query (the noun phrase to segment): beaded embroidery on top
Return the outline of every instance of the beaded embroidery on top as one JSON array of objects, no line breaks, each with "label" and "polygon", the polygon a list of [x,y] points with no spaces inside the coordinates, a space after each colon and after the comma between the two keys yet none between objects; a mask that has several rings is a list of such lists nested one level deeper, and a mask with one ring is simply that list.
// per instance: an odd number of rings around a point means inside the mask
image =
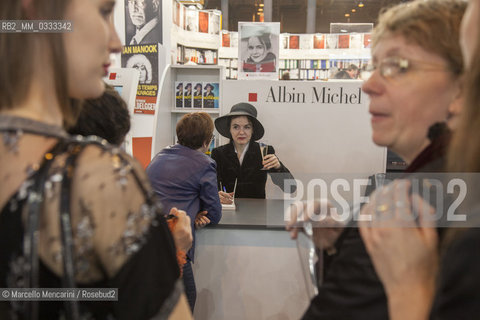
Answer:
[{"label": "beaded embroidery on top", "polygon": [[[83,146],[90,144],[95,144],[101,147],[102,151],[110,154],[116,181],[122,188],[126,188],[129,175],[135,174],[134,170],[129,161],[124,158],[120,149],[110,145],[103,139],[93,136],[85,137],[64,135],[65,131],[61,128],[42,124],[29,119],[0,115],[0,132],[3,137],[3,142],[9,152],[17,153],[19,142],[26,132],[42,135],[52,136],[69,141],[72,145]],[[153,204],[143,204],[138,213],[129,212],[127,216],[126,227],[120,239],[107,251],[114,256],[120,254],[128,257],[139,251],[146,242],[149,227],[157,224],[155,217],[160,211],[155,202],[149,202]],[[75,272],[76,278],[86,279],[91,268],[90,262],[94,260],[94,252],[92,239],[95,232],[95,226],[92,216],[92,210],[82,198],[81,201],[81,217],[76,226],[72,226],[74,238],[74,250]],[[50,171],[44,186],[45,190],[45,197],[44,201],[50,198],[60,196],[56,190],[60,190],[59,186],[63,179],[63,167],[56,165]],[[29,268],[28,260],[24,256],[19,256],[11,263],[9,279],[9,285],[22,288],[22,277]],[[28,177],[21,186],[16,197],[9,200],[10,210],[17,210],[19,203],[27,198],[30,190],[34,183],[35,174],[39,168],[30,167],[26,168]],[[61,263],[63,254],[59,251],[54,254],[54,261]],[[14,128],[13,123],[20,123],[19,128]],[[30,126],[31,130],[24,129]],[[46,128],[45,132],[41,131]]]}]

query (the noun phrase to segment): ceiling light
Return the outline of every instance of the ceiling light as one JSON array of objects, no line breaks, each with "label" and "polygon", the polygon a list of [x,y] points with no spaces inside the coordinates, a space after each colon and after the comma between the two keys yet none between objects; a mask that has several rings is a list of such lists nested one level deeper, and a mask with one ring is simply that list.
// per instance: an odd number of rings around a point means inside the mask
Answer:
[{"label": "ceiling light", "polygon": [[344,29],[339,30],[344,33],[346,33],[348,31]]},{"label": "ceiling light", "polygon": [[363,1],[362,3],[361,1],[358,5],[358,7],[362,8],[363,7],[364,7]]},{"label": "ceiling light", "polygon": [[259,12],[263,12],[263,8],[259,8],[258,10]]},{"label": "ceiling light", "polygon": [[259,4],[260,7],[264,7],[264,4],[262,3]]},{"label": "ceiling light", "polygon": [[351,9],[351,12],[354,13],[356,12],[356,9]]},{"label": "ceiling light", "polygon": [[351,14],[347,13],[346,12],[345,17],[350,17],[350,15]]}]

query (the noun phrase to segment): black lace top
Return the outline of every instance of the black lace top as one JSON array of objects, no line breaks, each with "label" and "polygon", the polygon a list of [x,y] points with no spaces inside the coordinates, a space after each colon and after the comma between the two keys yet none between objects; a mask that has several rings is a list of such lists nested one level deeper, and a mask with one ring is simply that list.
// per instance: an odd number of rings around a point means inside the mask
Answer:
[{"label": "black lace top", "polygon": [[0,319],[149,319],[155,316],[166,318],[176,304],[181,293],[181,286],[178,281],[179,269],[176,260],[174,243],[159,205],[154,199],[144,173],[135,161],[118,149],[97,138],[74,138],[62,135],[37,133],[3,126],[0,118],[0,134],[3,141],[0,145],[0,179],[2,186],[0,193],[3,207],[0,213],[0,288],[59,288],[63,287],[118,288],[118,301],[104,302],[66,301],[45,302],[5,301],[0,303]]}]

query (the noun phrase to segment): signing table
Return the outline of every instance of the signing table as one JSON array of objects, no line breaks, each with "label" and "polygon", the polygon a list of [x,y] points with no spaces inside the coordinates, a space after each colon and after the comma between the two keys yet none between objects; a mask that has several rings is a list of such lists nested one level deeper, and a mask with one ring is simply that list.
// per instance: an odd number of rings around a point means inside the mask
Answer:
[{"label": "signing table", "polygon": [[210,319],[299,319],[307,307],[309,303],[295,242],[291,240],[284,228],[284,200],[246,199],[235,199],[236,211],[224,211],[220,223],[197,231],[194,271],[197,288],[197,298],[194,315],[195,319],[205,320]]}]

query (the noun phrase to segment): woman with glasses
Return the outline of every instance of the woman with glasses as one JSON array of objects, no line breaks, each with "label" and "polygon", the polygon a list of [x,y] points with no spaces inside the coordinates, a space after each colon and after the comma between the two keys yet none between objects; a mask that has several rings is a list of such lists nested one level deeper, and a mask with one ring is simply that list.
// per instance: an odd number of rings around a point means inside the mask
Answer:
[{"label": "woman with glasses", "polygon": [[256,142],[264,136],[264,129],[257,117],[257,109],[249,103],[239,103],[232,106],[230,113],[215,119],[215,126],[218,132],[223,136],[230,139],[230,143],[213,149],[212,158],[217,162],[218,181],[220,189],[219,193],[221,202],[227,204],[232,203],[232,196],[235,189],[235,197],[242,198],[265,198],[265,187],[267,179],[267,173],[276,173],[271,176],[273,183],[284,189],[284,179],[293,179],[288,169],[281,163],[276,155],[273,146],[262,146]]},{"label": "woman with glasses", "polygon": [[195,244],[195,229],[203,227],[208,224],[217,224],[221,218],[221,206],[217,189],[217,178],[216,164],[206,153],[213,138],[213,132],[214,126],[211,117],[205,112],[185,114],[177,124],[176,129],[178,143],[172,146],[167,147],[160,151],[153,159],[146,170],[154,191],[160,199],[166,210],[173,208],[184,210],[191,219],[191,225],[194,238],[192,248],[187,252],[185,265],[183,267],[183,280],[187,297],[193,313],[196,297],[196,288],[191,264],[194,260]]},{"label": "woman with glasses", "polygon": [[[408,183],[399,180],[384,196],[393,198],[388,204],[387,216],[400,209],[393,199],[402,199],[402,213],[407,217],[413,214],[412,209],[420,216],[418,224],[413,224],[409,229],[384,228],[374,220],[371,225],[362,224],[361,228],[362,236],[387,293],[389,301],[390,319],[477,319],[480,311],[480,276],[478,272],[480,268],[480,255],[478,249],[480,245],[478,187],[480,144],[478,138],[480,115],[479,111],[480,97],[479,93],[480,79],[480,1],[470,0],[462,23],[461,36],[462,51],[465,61],[465,106],[449,151],[449,165],[452,170],[469,173],[460,176],[466,184],[471,199],[466,199],[462,213],[466,214],[466,219],[460,228],[450,228],[439,235],[434,227],[436,220],[429,220],[430,215],[445,214],[446,209],[438,212],[428,206],[421,210],[424,200],[419,197],[409,196]],[[372,211],[371,205],[364,208],[366,214]],[[396,223],[403,223],[399,219]]]},{"label": "woman with glasses", "polygon": [[[372,35],[372,63],[370,76],[363,85],[363,89],[370,97],[369,111],[371,115],[372,139],[377,145],[387,147],[404,159],[409,165],[406,172],[437,172],[443,170],[443,160],[449,135],[444,124],[457,109],[460,96],[460,80],[463,64],[459,41],[460,24],[466,5],[462,0],[418,0],[397,5],[382,13]],[[303,319],[388,319],[388,300],[383,286],[362,241],[356,223],[352,223],[336,238],[331,238],[325,249],[331,254],[326,258],[326,270],[324,274],[324,281]],[[315,231],[321,239],[322,229],[316,228]],[[432,271],[437,267],[433,264],[429,266]],[[292,230],[293,237],[297,230]]]}]

